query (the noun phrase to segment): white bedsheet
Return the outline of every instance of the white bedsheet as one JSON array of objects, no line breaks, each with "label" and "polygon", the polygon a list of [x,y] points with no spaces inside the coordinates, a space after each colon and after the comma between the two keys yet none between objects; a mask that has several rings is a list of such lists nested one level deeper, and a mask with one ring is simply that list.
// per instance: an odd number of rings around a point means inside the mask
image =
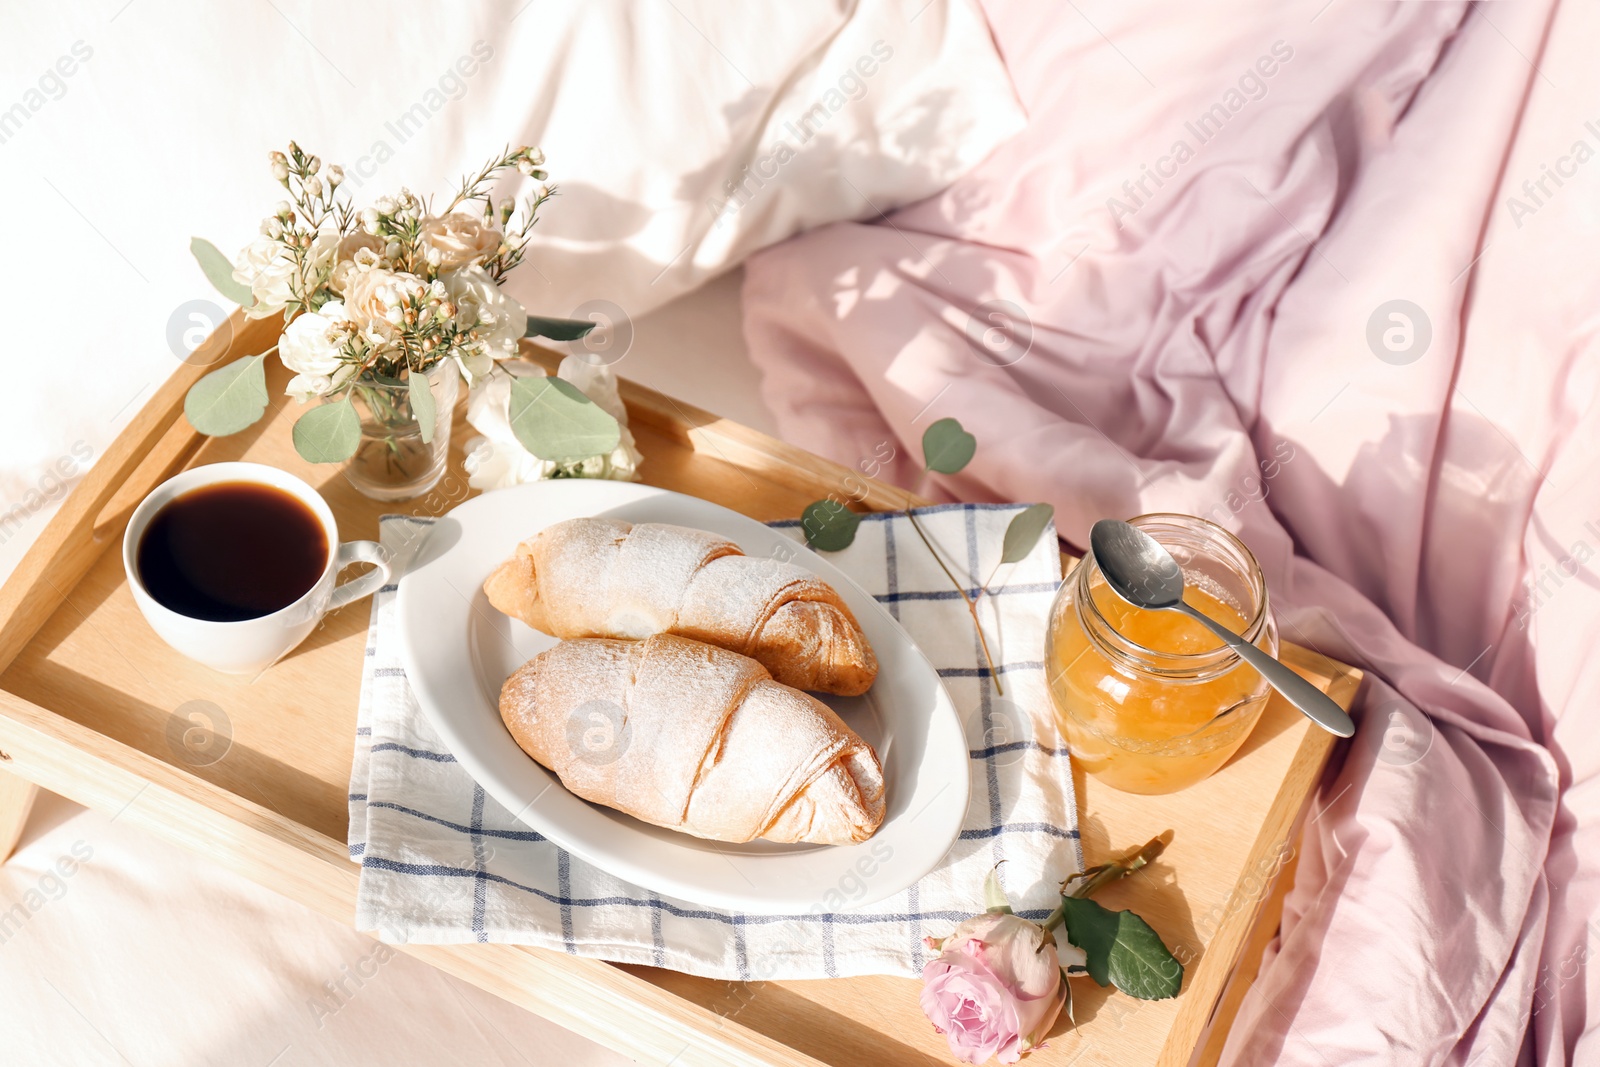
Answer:
[{"label": "white bedsheet", "polygon": [[33,909],[0,928],[0,1061],[15,1067],[99,1067],[213,1065],[232,1067],[395,1064],[521,1067],[550,1064],[616,1067],[631,1061],[338,924],[189,852],[49,794],[42,794],[21,850],[0,871],[0,903]]}]

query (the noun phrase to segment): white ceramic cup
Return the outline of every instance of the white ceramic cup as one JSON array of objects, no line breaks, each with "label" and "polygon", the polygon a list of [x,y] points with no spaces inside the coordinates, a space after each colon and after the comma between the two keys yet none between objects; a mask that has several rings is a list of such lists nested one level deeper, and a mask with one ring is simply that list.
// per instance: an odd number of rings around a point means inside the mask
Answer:
[{"label": "white ceramic cup", "polygon": [[[139,609],[155,631],[175,650],[218,671],[235,674],[256,674],[287,654],[309,635],[326,612],[369,595],[388,582],[392,572],[384,549],[372,541],[339,542],[336,521],[326,501],[306,482],[277,468],[248,462],[226,462],[195,467],[182,472],[158,486],[136,508],[124,533],[122,554],[129,585]],[[162,605],[146,590],[137,570],[138,546],[151,520],[164,507],[187,492],[207,485],[239,482],[252,483],[280,489],[304,503],[320,521],[330,550],[324,569],[317,581],[297,601],[264,616],[238,621],[208,621],[185,616]],[[341,585],[335,585],[339,572],[355,562],[373,563],[375,569]]]}]

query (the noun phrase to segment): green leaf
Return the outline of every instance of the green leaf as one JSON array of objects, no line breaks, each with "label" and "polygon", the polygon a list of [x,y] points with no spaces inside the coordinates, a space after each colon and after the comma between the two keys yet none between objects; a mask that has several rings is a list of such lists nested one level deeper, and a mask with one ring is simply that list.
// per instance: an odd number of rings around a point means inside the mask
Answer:
[{"label": "green leaf", "polygon": [[524,336],[530,338],[540,336],[559,341],[570,341],[582,338],[594,329],[598,323],[594,321],[544,317],[529,315]]},{"label": "green leaf", "polygon": [[1151,1000],[1167,999],[1178,995],[1183,975],[1183,965],[1170,953],[1157,933],[1137,914],[1125,910],[1115,913],[1118,917],[1118,930],[1110,962],[1110,975],[1113,983],[1119,990],[1138,999]]},{"label": "green leaf", "polygon": [[1064,923],[1069,942],[1085,950],[1089,974],[1100,985],[1114,984],[1119,990],[1138,999],[1153,1000],[1166,999],[1177,995],[1182,982],[1183,968],[1167,949],[1153,929],[1138,915],[1130,911],[1111,911],[1089,898],[1064,897]]},{"label": "green leaf", "polygon": [[240,431],[260,420],[266,410],[268,399],[264,367],[264,354],[242,358],[211,372],[191,386],[185,398],[184,410],[190,424],[201,433],[211,436],[226,436]]},{"label": "green leaf", "polygon": [[[437,415],[436,404],[427,376],[421,372],[411,371],[408,375],[408,391],[412,413],[418,422],[421,439],[424,444],[430,444],[433,438]],[[445,373],[449,372],[447,367]]]},{"label": "green leaf", "polygon": [[214,244],[202,238],[194,237],[191,241],[191,251],[208,280],[221,295],[245,308],[253,307],[255,300],[251,290],[234,279],[232,264]]},{"label": "green leaf", "polygon": [[297,420],[293,428],[292,437],[297,452],[307,461],[317,463],[343,461],[353,456],[359,446],[361,434],[360,420],[346,393],[345,399],[335,403],[324,403],[308,411]]},{"label": "green leaf", "polygon": [[933,423],[924,434],[922,442],[926,469],[940,473],[954,474],[963,469],[975,455],[976,439],[964,430],[959,421],[953,418],[944,418]]},{"label": "green leaf", "polygon": [[1110,984],[1109,967],[1110,954],[1115,943],[1116,927],[1115,914],[1092,900],[1068,896],[1063,898],[1065,934],[1070,943],[1084,950],[1089,974],[1101,987]]},{"label": "green leaf", "polygon": [[820,551],[839,551],[853,544],[862,517],[848,508],[841,502],[830,498],[814,502],[803,511],[801,518],[802,531],[809,546]]},{"label": "green leaf", "polygon": [[512,385],[509,406],[509,421],[515,436],[526,449],[541,460],[559,462],[610,454],[620,443],[620,428],[616,420],[569,382],[555,377],[518,378]]},{"label": "green leaf", "polygon": [[1018,513],[1008,525],[1003,542],[1002,563],[1010,564],[1019,562],[1027,557],[1053,518],[1053,506],[1046,504],[1035,504]]}]

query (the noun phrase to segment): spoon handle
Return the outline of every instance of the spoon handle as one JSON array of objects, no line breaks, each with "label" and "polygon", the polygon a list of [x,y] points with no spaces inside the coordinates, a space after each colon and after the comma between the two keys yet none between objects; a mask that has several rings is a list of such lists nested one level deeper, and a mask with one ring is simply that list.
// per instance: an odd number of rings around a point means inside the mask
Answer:
[{"label": "spoon handle", "polygon": [[1224,641],[1288,700],[1320,726],[1339,737],[1351,737],[1354,732],[1354,725],[1348,714],[1327,695],[1278,660],[1183,601],[1179,601],[1174,607],[1199,622]]}]

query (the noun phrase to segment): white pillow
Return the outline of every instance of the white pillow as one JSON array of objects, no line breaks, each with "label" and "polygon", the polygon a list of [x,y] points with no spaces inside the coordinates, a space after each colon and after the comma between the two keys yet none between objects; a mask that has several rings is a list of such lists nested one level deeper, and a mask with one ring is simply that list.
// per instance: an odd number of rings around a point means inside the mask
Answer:
[{"label": "white pillow", "polygon": [[534,312],[565,317],[602,298],[637,316],[689,290],[767,245],[826,222],[874,217],[942,190],[1022,128],[1025,118],[982,16],[970,0],[869,0],[859,3],[728,4],[725,0],[675,0],[666,4],[592,3],[508,39],[503,47],[517,59],[492,68],[500,83],[490,94],[505,123],[544,149],[558,195],[537,227],[528,264],[513,274],[510,289]]},{"label": "white pillow", "polygon": [[[243,6],[172,0],[162,5],[135,5],[112,22],[79,5],[22,5],[6,15],[7,49],[19,78],[11,99],[27,112],[1,130],[0,204],[9,209],[8,247],[26,250],[27,322],[46,325],[34,345],[12,345],[0,358],[13,399],[0,423],[0,573],[37,534],[67,489],[186,356],[201,323],[222,319],[227,302],[212,290],[187,250],[191,236],[207,237],[232,256],[282,195],[269,174],[266,153],[290,139],[345,169],[353,198],[363,206],[403,185],[447,203],[460,176],[509,142],[542,143],[562,195],[550,204],[529,259],[511,275],[513,292],[535,313],[569,317],[588,301],[603,297],[637,316],[798,229],[893,208],[937,192],[1021,127],[1022,116],[985,24],[969,0],[848,3],[814,0],[739,5],[718,0],[520,0],[509,6],[290,1]],[[820,101],[812,138],[720,226],[707,200],[727,201],[723,184],[776,150],[788,127]]]}]

